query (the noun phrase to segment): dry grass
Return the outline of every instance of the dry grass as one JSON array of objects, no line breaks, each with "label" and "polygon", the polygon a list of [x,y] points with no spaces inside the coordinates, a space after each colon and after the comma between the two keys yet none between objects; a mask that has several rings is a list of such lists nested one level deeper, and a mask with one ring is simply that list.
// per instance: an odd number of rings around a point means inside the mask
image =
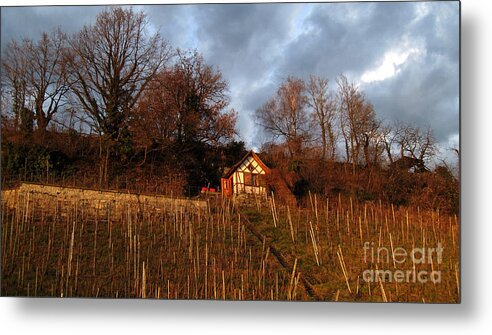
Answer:
[{"label": "dry grass", "polygon": [[113,210],[117,207],[113,202],[96,211],[88,202],[67,202],[62,199],[53,198],[49,206],[43,205],[46,201],[37,198],[35,194],[20,194],[13,209],[3,205],[2,212],[2,295],[15,296],[94,297],[130,297],[184,299],[279,300],[304,298],[301,292],[293,293],[290,273],[286,273],[269,254],[269,250],[246,233],[230,203],[226,201],[215,204],[205,210],[176,206],[145,208],[129,204],[121,211]]},{"label": "dry grass", "polygon": [[[358,203],[340,198],[321,201],[313,195],[308,209],[291,208],[274,203],[241,207],[240,212],[227,200],[217,199],[205,209],[179,206],[143,207],[137,205],[108,203],[96,209],[86,201],[68,201],[54,197],[48,203],[34,194],[19,194],[14,206],[2,205],[2,295],[16,296],[94,297],[249,300],[306,300],[315,299],[338,301],[459,302],[459,218],[437,212],[424,212],[414,208],[395,208],[378,203]],[[441,271],[441,283],[364,281],[363,272],[368,269],[414,271]],[[442,246],[442,261],[438,262],[436,253],[426,262],[418,264],[408,259],[401,263],[398,251],[433,247]],[[281,266],[269,245],[282,253],[289,266]],[[262,240],[249,232],[244,222],[250,223],[262,234]],[[309,294],[301,284],[305,280],[310,283],[316,295]],[[377,258],[378,248],[385,248],[387,252]],[[364,250],[364,244],[374,248]],[[371,259],[372,250],[377,254]]]},{"label": "dry grass", "polygon": [[[349,198],[345,200],[341,198],[320,200],[315,196],[311,196],[308,209],[291,208],[271,205],[261,211],[243,208],[243,212],[262,234],[285,255],[290,255],[289,261],[298,260],[298,271],[309,279],[320,299],[342,301],[435,302],[458,303],[460,298],[459,233],[459,219],[454,215],[449,215],[434,211],[422,211],[417,208],[395,207],[378,202],[358,203]],[[438,247],[442,248],[439,258]]]}]

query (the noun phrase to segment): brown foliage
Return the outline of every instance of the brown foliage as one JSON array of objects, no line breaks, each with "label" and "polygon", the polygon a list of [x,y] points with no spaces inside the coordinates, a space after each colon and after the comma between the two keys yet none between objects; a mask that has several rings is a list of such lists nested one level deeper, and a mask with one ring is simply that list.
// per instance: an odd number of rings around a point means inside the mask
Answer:
[{"label": "brown foliage", "polygon": [[228,100],[226,96],[227,84],[223,78],[221,72],[204,63],[202,57],[196,52],[189,55],[178,52],[178,60],[174,66],[159,73],[151,82],[146,92],[139,103],[132,119],[132,130],[140,143],[144,145],[157,144],[164,146],[172,142],[180,144],[184,143],[201,142],[215,145],[232,138],[235,133],[236,114],[234,111],[226,112],[224,110],[228,104]]},{"label": "brown foliage", "polygon": [[371,166],[358,166],[354,173],[352,163],[325,161],[315,158],[290,159],[282,145],[276,146],[272,145],[264,147],[266,151],[263,155],[266,163],[273,167],[269,180],[279,200],[289,203],[293,203],[292,196],[294,196],[298,205],[305,206],[309,204],[309,194],[318,194],[325,198],[335,198],[339,196],[343,198],[351,197],[360,201],[370,201],[381,200],[399,206],[401,205],[419,207],[423,209],[437,209],[456,214],[459,210],[459,183],[446,166],[438,166],[434,172],[424,170],[403,168],[392,165],[389,169],[384,169],[375,165]]}]

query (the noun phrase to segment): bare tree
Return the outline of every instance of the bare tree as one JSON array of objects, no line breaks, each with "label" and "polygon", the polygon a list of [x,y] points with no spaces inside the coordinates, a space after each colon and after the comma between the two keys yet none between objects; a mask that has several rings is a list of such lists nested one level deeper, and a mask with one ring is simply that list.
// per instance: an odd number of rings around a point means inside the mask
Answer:
[{"label": "bare tree", "polygon": [[[38,131],[45,132],[50,121],[59,110],[68,87],[65,82],[64,65],[62,61],[62,55],[66,41],[66,35],[58,28],[49,33],[42,32],[40,40],[24,39],[20,45],[14,41],[8,45],[3,67],[8,86],[11,88],[14,113],[25,122],[32,123],[35,118]],[[27,116],[32,120],[26,119]]]},{"label": "bare tree", "polygon": [[66,36],[59,27],[50,34],[42,33],[41,38],[37,43],[30,43],[26,45],[28,54],[28,76],[30,91],[34,105],[34,113],[36,118],[37,128],[42,132],[46,131],[48,125],[61,106],[66,93],[68,90],[68,86],[65,81],[65,67],[62,61],[62,56],[66,43]]},{"label": "bare tree", "polygon": [[303,80],[290,76],[281,84],[275,96],[274,96],[255,112],[260,124],[275,138],[282,138],[287,144],[291,157],[300,154],[303,144],[309,136],[307,126],[307,114],[306,110],[307,98],[305,94],[305,86]]},{"label": "bare tree", "polygon": [[385,152],[390,164],[394,164],[394,156],[393,151],[398,142],[400,136],[400,132],[401,128],[399,123],[395,123],[393,126],[387,124],[381,127],[381,136],[383,143]]},{"label": "bare tree", "polygon": [[369,159],[367,148],[368,150],[370,139],[378,133],[376,131],[379,126],[379,124],[375,117],[374,109],[371,103],[367,101],[364,95],[354,83],[349,83],[346,77],[342,75],[337,79],[338,89],[338,95],[337,93],[340,122],[340,128],[344,138],[347,162],[352,162],[354,169],[361,158],[362,151],[365,147],[365,158],[367,164]]},{"label": "bare tree", "polygon": [[338,88],[337,95],[339,112],[338,112],[340,124],[340,129],[344,140],[345,152],[345,157],[347,162],[353,161],[354,151],[353,147],[354,139],[350,122],[350,115],[355,114],[356,105],[358,101],[358,91],[354,84],[350,84],[345,76],[341,75],[337,80]]},{"label": "bare tree", "polygon": [[393,123],[382,126],[381,130],[381,134],[386,154],[388,158],[390,164],[393,164],[396,160],[404,158],[406,153],[406,148],[407,148],[410,135],[415,132],[416,127],[404,122],[400,121],[396,121]]},{"label": "bare tree", "polygon": [[28,67],[26,55],[24,51],[23,45],[18,44],[16,41],[11,41],[7,46],[2,63],[2,89],[5,89],[5,93],[10,95],[12,103],[12,112],[14,119],[14,125],[15,129],[20,128],[21,131],[25,136],[33,131],[33,117],[31,109],[28,106],[29,101],[28,96]]},{"label": "bare tree", "polygon": [[93,125],[101,135],[100,139],[99,152],[100,167],[99,172],[101,187],[103,182],[108,182],[108,173],[110,153],[114,144],[118,145],[113,152],[121,159],[125,159],[132,149],[128,122],[133,108],[149,83],[156,73],[163,68],[172,56],[171,48],[163,41],[158,33],[149,37],[146,31],[147,21],[146,15],[142,12],[136,13],[131,9],[116,7],[99,13],[93,25],[84,27],[81,31],[69,39],[69,48],[65,55],[66,71],[71,90],[83,111],[92,119]]},{"label": "bare tree", "polygon": [[309,81],[306,86],[306,90],[308,95],[307,103],[313,111],[312,115],[321,132],[322,150],[322,159],[324,160],[328,154],[330,160],[334,160],[336,152],[336,140],[337,136],[334,124],[337,109],[335,100],[328,90],[328,79],[312,75],[311,74]]},{"label": "bare tree", "polygon": [[404,168],[415,167],[421,171],[427,170],[426,164],[436,155],[438,151],[435,139],[429,126],[425,131],[415,125],[408,123],[398,121],[392,126],[387,126],[383,128],[382,136],[385,150],[391,165],[400,166]]},{"label": "bare tree", "polygon": [[76,97],[82,108],[93,120],[96,126],[101,133],[113,140],[119,140],[124,131],[131,110],[154,75],[165,65],[172,55],[170,47],[158,34],[148,37],[146,31],[147,19],[143,12],[136,13],[131,9],[123,9],[118,7],[104,11],[97,16],[96,21],[93,26],[86,26],[69,40],[70,50],[66,53],[67,72],[71,85],[71,90]]},{"label": "bare tree", "polygon": [[361,135],[362,139],[362,143],[364,156],[365,166],[373,165],[379,165],[381,157],[384,151],[384,141],[382,137],[382,133],[381,122],[374,118],[367,123],[365,128]]},{"label": "bare tree", "polygon": [[416,159],[420,162],[424,163],[428,161],[435,156],[437,152],[437,148],[434,136],[433,137],[432,131],[429,126],[426,130],[423,130],[417,126],[407,125],[404,129],[401,135],[401,141],[404,145],[404,152],[412,158]]}]

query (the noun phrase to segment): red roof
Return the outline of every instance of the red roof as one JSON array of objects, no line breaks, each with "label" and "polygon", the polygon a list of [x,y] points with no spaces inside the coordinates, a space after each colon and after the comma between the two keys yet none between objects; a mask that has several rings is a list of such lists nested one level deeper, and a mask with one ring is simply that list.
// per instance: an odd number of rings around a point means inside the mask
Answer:
[{"label": "red roof", "polygon": [[266,173],[270,173],[270,169],[265,165],[259,157],[254,151],[250,150],[247,154],[243,156],[244,157],[230,169],[227,171],[223,178],[229,178],[240,165],[250,156],[252,156],[255,161],[260,165],[265,172]]}]

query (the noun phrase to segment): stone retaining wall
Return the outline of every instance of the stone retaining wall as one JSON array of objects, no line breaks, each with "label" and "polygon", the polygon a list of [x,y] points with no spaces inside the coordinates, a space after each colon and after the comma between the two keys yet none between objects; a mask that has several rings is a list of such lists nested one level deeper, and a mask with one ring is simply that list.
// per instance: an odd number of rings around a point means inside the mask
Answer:
[{"label": "stone retaining wall", "polygon": [[33,199],[43,200],[49,203],[54,201],[73,202],[83,201],[85,203],[90,203],[92,208],[104,208],[112,204],[116,209],[120,209],[129,205],[137,206],[143,209],[152,208],[174,207],[202,209],[207,209],[207,201],[199,199],[176,198],[159,195],[147,195],[131,193],[125,193],[114,191],[103,191],[88,189],[37,184],[23,183],[15,189],[2,191],[2,202],[13,207],[20,196],[24,197],[28,195]]}]

